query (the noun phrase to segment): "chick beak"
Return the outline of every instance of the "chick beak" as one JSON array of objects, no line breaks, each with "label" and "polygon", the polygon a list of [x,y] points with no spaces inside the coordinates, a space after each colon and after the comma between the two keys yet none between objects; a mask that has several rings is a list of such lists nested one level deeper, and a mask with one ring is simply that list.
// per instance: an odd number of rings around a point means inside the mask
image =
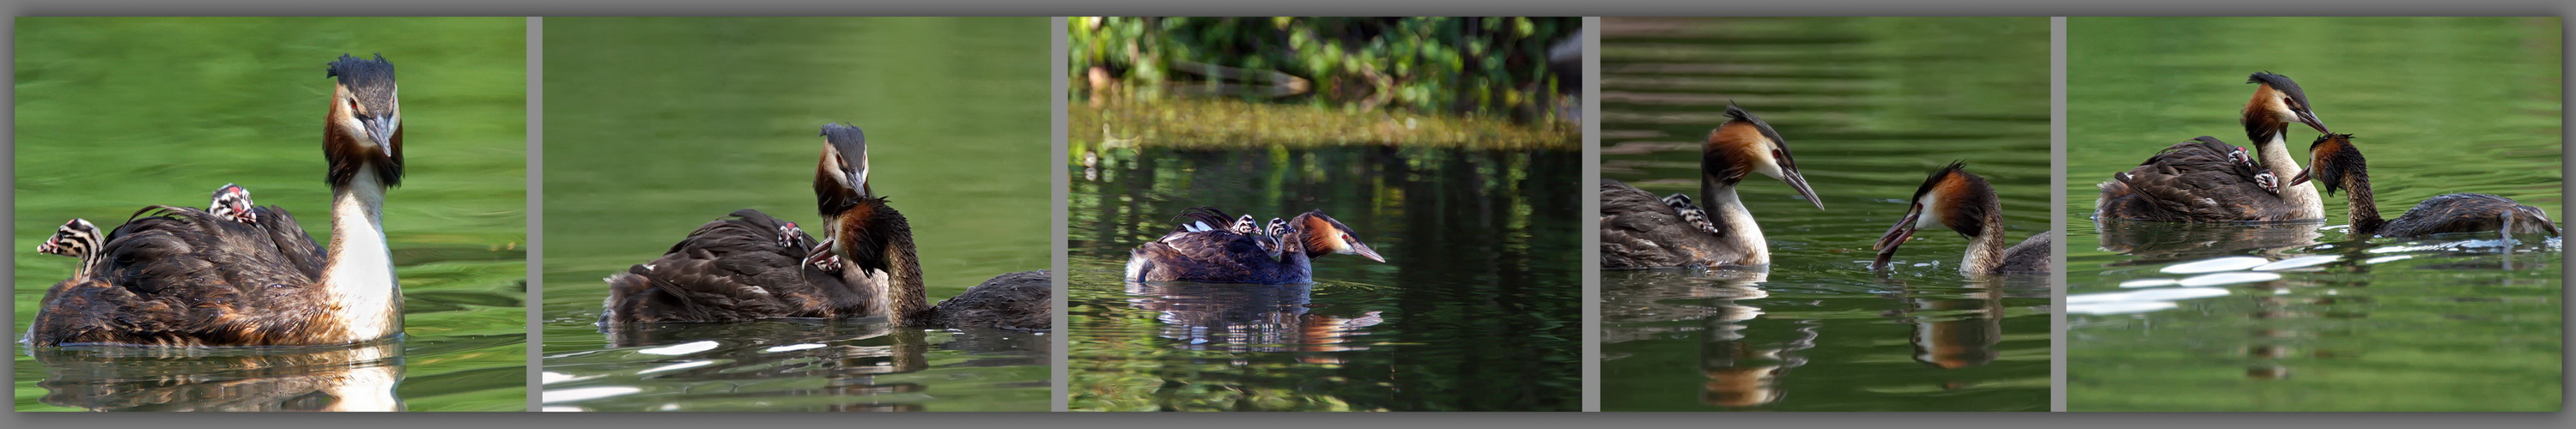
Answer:
[{"label": "chick beak", "polygon": [[1922,215],[1923,208],[1921,204],[1912,204],[1908,212],[1887,232],[1872,247],[1879,252],[1871,265],[1872,269],[1886,268],[1899,247],[1910,238],[1917,230],[1917,225]]},{"label": "chick beak", "polygon": [[1793,168],[1785,168],[1781,180],[1790,185],[1793,189],[1819,209],[1824,209],[1820,200],[1799,172]]}]

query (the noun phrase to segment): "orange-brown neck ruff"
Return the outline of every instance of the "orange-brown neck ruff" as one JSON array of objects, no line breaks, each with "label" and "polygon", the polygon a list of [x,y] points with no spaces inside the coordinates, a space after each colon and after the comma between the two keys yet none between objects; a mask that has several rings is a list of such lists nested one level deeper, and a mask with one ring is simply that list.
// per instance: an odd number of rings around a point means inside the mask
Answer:
[{"label": "orange-brown neck ruff", "polygon": [[361,165],[371,166],[377,183],[389,187],[398,186],[403,176],[403,128],[393,128],[388,144],[390,151],[375,148],[373,142],[364,140],[365,129],[348,129],[346,124],[354,122],[353,114],[343,100],[350,96],[346,87],[340,87],[326,117],[324,149],[328,165],[326,183],[334,187],[347,186],[361,169]]},{"label": "orange-brown neck ruff", "polygon": [[1298,215],[1296,223],[1301,225],[1298,231],[1305,245],[1303,246],[1309,258],[1320,257],[1341,251],[1348,247],[1339,239],[1341,233],[1336,222],[1315,212]]},{"label": "orange-brown neck ruff", "polygon": [[915,319],[929,309],[915,247],[906,217],[887,205],[884,197],[859,197],[856,205],[831,220],[835,231],[834,252],[842,255],[847,266],[843,269],[882,274],[883,283],[871,285],[875,293],[869,306],[874,314],[888,316],[899,324],[910,325],[919,324]]},{"label": "orange-brown neck ruff", "polygon": [[1935,192],[1942,201],[1942,205],[1948,212],[1942,214],[1943,225],[1965,236],[1974,237],[1985,233],[1985,220],[1993,216],[1994,207],[1998,204],[1997,197],[1990,190],[1990,186],[1980,177],[1961,171],[1954,171],[1937,186]]},{"label": "orange-brown neck ruff", "polygon": [[2283,107],[2280,93],[2268,85],[2260,85],[2242,113],[2241,122],[2250,143],[2258,145],[2271,144],[2286,130],[2287,125],[2276,112]]},{"label": "orange-brown neck ruff", "polygon": [[1734,120],[1722,125],[1711,132],[1704,145],[1702,170],[1704,174],[1725,184],[1732,185],[1755,171],[1758,164],[1768,157],[1769,139],[1757,124],[1742,120]]},{"label": "orange-brown neck ruff", "polygon": [[2363,236],[2376,234],[2386,223],[2376,208],[2375,199],[2368,176],[2366,160],[2349,140],[2351,134],[2326,134],[2311,144],[2311,181],[2320,183],[2320,188],[2330,196],[2338,191],[2346,192],[2352,234]]},{"label": "orange-brown neck ruff", "polygon": [[[888,269],[883,252],[887,234],[880,233],[882,220],[878,215],[881,204],[870,204],[871,199],[858,198],[852,200],[849,206],[838,212],[825,214],[832,226],[834,251],[846,258],[845,262],[855,267],[876,270]],[[900,221],[898,215],[893,217]]]}]

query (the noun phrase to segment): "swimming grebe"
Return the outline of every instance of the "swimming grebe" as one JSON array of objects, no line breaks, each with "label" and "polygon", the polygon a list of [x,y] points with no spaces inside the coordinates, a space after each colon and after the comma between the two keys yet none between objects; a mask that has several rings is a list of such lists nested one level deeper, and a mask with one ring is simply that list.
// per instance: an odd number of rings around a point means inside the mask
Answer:
[{"label": "swimming grebe", "polygon": [[2356,237],[2384,236],[2393,237],[2418,237],[2435,234],[2462,232],[2501,231],[2510,235],[2531,234],[2559,235],[2559,231],[2542,209],[2521,204],[2511,199],[2490,194],[2458,193],[2435,196],[2415,206],[2396,219],[2383,221],[2376,207],[2365,161],[2349,134],[2325,134],[2311,144],[2311,169],[2290,179],[2293,184],[2315,180],[2330,195],[2339,190],[2346,191],[2350,210],[2351,234]]},{"label": "swimming grebe", "polygon": [[[2254,73],[2247,82],[2259,85],[2239,118],[2259,157],[2259,169],[2240,168],[2242,155],[2230,156],[2237,149],[2206,136],[2168,147],[2141,165],[2101,183],[2096,218],[2178,222],[2281,221],[2322,220],[2322,201],[2308,183],[2281,186],[2278,181],[2301,171],[2286,146],[2286,133],[2290,123],[2303,123],[2323,134],[2330,132],[2312,112],[2302,90],[2287,77],[2266,72]],[[2269,172],[2269,179],[2257,177]]]},{"label": "swimming grebe", "polygon": [[1044,270],[1002,274],[935,306],[926,302],[924,284],[907,220],[872,192],[868,178],[869,162],[863,135],[857,127],[829,123],[820,134],[825,138],[814,187],[828,238],[818,241],[788,223],[754,209],[737,210],[730,218],[706,223],[657,259],[606,279],[612,287],[601,323],[741,321],[770,318],[853,318],[885,316],[895,324],[909,326],[988,327],[1034,331],[1050,329],[1050,278]]},{"label": "swimming grebe", "polygon": [[317,345],[354,343],[401,334],[401,296],[380,220],[385,189],[400,184],[403,163],[401,119],[393,66],[379,55],[370,61],[346,55],[329,64],[327,76],[337,80],[326,121],[324,146],[333,198],[333,245],[325,252],[286,212],[273,206],[250,209],[258,224],[242,223],[188,207],[148,206],[107,236],[95,263],[51,290],[30,327],[31,343],[37,346],[76,344],[171,346]]},{"label": "swimming grebe", "polygon": [[1298,215],[1283,223],[1274,221],[1273,248],[1267,249],[1261,244],[1265,238],[1213,226],[1224,225],[1228,218],[1223,212],[1211,207],[1196,207],[1183,212],[1183,224],[1173,232],[1133,249],[1126,271],[1126,279],[1140,281],[1184,281],[1216,283],[1287,284],[1311,281],[1311,259],[1332,254],[1354,254],[1379,262],[1386,260],[1355,236],[1350,228],[1318,210]]},{"label": "swimming grebe", "polygon": [[1885,267],[1897,250],[1921,228],[1932,226],[1945,226],[1971,241],[1960,268],[1963,274],[2048,273],[2052,264],[2052,233],[2044,231],[2027,238],[2021,243],[2007,247],[1998,195],[1982,177],[1964,171],[1964,162],[1954,162],[1931,173],[1913,196],[1908,211],[1874,246],[1879,252],[1872,267]]},{"label": "swimming grebe", "polygon": [[1725,113],[1732,119],[1711,131],[1703,145],[1701,202],[1706,210],[1690,205],[1689,198],[1678,194],[1663,200],[1637,188],[1615,180],[1604,180],[1600,187],[1601,260],[1604,268],[1758,266],[1770,263],[1765,236],[1736,196],[1735,186],[1752,172],[1780,179],[1821,210],[1821,202],[1802,177],[1782,139],[1766,122],[1731,103]]}]

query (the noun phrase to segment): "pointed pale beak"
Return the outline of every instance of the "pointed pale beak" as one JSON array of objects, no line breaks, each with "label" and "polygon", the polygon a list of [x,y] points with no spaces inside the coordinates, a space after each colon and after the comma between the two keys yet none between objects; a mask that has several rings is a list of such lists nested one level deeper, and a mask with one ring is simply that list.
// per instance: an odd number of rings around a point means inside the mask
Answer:
[{"label": "pointed pale beak", "polygon": [[1364,244],[1353,243],[1353,251],[1358,255],[1370,259],[1374,261],[1384,263],[1385,259],[1375,251]]},{"label": "pointed pale beak", "polygon": [[2310,179],[2310,172],[2314,169],[2303,169],[2292,177],[2285,185],[2282,185],[2284,188],[2301,184],[2308,182]]},{"label": "pointed pale beak", "polygon": [[393,149],[390,143],[393,133],[393,124],[390,118],[373,116],[361,116],[359,119],[366,133],[371,140],[379,149],[381,154],[391,158]]},{"label": "pointed pale beak", "polygon": [[1793,168],[1784,169],[1782,180],[1789,185],[1797,192],[1812,203],[1817,209],[1824,209],[1820,200],[1797,170]]},{"label": "pointed pale beak", "polygon": [[2295,113],[2299,121],[2311,127],[2322,134],[2331,133],[2318,117],[2311,112],[2306,110],[2300,110]]},{"label": "pointed pale beak", "polygon": [[1911,204],[1909,211],[1874,244],[1873,249],[1880,251],[1871,265],[1874,268],[1887,268],[1898,248],[1909,239],[1917,230],[1917,225],[1922,214],[1923,207],[1919,204]]}]

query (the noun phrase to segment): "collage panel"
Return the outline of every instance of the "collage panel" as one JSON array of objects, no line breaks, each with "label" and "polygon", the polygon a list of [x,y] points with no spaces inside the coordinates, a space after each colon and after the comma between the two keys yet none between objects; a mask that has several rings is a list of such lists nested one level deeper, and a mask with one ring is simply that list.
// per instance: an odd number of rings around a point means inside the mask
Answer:
[{"label": "collage panel", "polygon": [[1582,285],[1580,108],[1582,20],[1575,18],[1191,18],[1111,17],[1071,19],[1068,103],[1070,165],[1068,311],[1069,408],[1076,411],[1578,411],[1581,405]]},{"label": "collage panel", "polygon": [[14,241],[15,411],[522,411],[526,408],[525,18],[43,18],[16,19]]},{"label": "collage panel", "polygon": [[1049,23],[1041,18],[556,18],[545,20],[545,161],[543,411],[1047,411],[1050,406],[1050,264]]},{"label": "collage panel", "polygon": [[1605,18],[1601,19],[1600,394],[1602,411],[2048,411],[2050,396],[2050,23],[2048,18]]},{"label": "collage panel", "polygon": [[2559,18],[2070,18],[2068,24],[2068,249],[2067,404],[2071,411],[2558,411],[2563,399],[2561,209],[2562,205],[2563,29]]}]

